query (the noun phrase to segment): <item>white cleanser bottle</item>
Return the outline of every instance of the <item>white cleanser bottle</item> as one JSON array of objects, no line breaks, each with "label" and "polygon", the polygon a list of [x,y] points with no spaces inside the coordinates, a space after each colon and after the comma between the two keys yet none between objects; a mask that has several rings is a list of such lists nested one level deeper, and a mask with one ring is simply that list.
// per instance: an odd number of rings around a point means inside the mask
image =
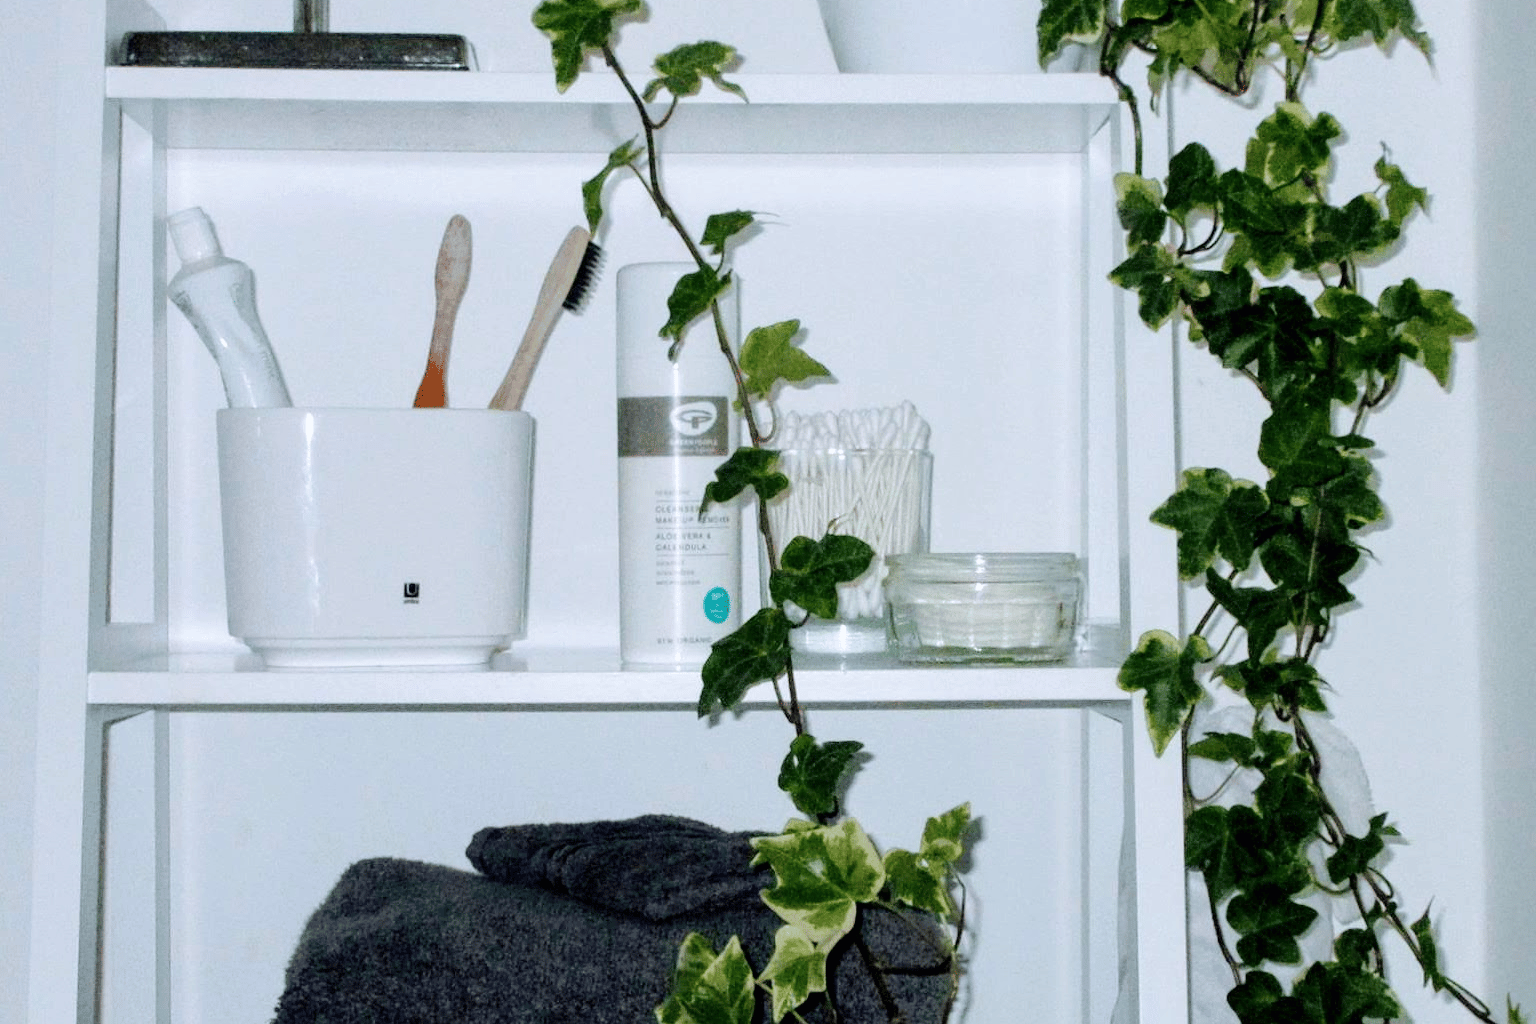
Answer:
[{"label": "white cleanser bottle", "polygon": [[[741,499],[711,505],[701,518],[699,511],[706,486],[714,479],[714,471],[735,449],[738,430],[734,380],[720,348],[711,318],[705,315],[688,329],[677,361],[667,359],[670,340],[657,334],[666,319],[667,299],[677,281],[695,267],[680,263],[646,263],[624,266],[617,274],[617,386],[621,655],[626,664],[681,668],[702,666],[713,642],[734,631],[741,621]],[[720,302],[732,347],[740,343],[735,286]]]},{"label": "white cleanser bottle", "polygon": [[286,407],[292,404],[279,366],[256,311],[254,274],[246,264],[224,256],[212,223],[201,208],[193,207],[169,216],[167,223],[171,238],[183,266],[168,284],[168,293],[173,302],[181,309],[217,362],[230,407]]}]

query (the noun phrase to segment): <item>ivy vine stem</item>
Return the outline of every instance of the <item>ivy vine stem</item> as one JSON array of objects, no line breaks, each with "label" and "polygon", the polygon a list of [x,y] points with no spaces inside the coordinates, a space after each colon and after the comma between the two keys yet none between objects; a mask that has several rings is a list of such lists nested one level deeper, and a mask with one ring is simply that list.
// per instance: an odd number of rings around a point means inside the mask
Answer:
[{"label": "ivy vine stem", "polygon": [[[602,58],[618,79],[636,111],[645,139],[646,169],[643,174],[631,166],[659,214],[681,241],[697,267],[709,270],[712,266],[669,200],[662,183],[656,135],[677,108],[678,98],[674,95],[665,115],[654,120],[646,103],[623,68],[611,44],[605,42],[601,47]],[[752,447],[760,449],[766,447],[767,435],[760,429],[740,361],[734,350],[719,302],[713,299],[709,305],[711,323],[718,346],[730,369],[737,393],[737,401]],[[777,677],[772,680],[778,708],[797,736],[804,735],[809,727],[799,696],[792,657],[784,666],[784,689],[780,690]],[[764,501],[757,501],[755,510],[757,532],[763,540],[767,572],[771,574],[779,568],[776,536]]]}]

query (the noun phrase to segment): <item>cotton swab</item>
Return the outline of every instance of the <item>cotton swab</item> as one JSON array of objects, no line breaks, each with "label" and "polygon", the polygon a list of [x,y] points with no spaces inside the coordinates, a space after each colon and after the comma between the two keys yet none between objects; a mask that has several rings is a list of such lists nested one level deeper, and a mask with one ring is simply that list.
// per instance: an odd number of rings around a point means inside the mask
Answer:
[{"label": "cotton swab", "polygon": [[770,522],[781,545],[799,534],[817,538],[828,530],[860,537],[874,549],[875,557],[865,575],[839,588],[838,619],[845,620],[874,618],[883,614],[884,556],[925,549],[927,528],[927,479],[929,427],[909,401],[898,406],[878,409],[846,410],[804,416],[790,412],[783,417],[774,444],[780,452],[780,468],[790,480],[790,490],[769,508]]}]

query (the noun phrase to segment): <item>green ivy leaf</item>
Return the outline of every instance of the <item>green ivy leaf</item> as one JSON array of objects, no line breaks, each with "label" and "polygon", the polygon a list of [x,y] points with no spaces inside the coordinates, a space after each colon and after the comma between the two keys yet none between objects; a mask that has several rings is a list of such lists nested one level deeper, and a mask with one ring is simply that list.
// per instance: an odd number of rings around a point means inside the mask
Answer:
[{"label": "green ivy leaf", "polygon": [[723,256],[732,238],[756,224],[756,215],[751,211],[734,210],[729,212],[712,214],[708,217],[700,242],[715,254]]},{"label": "green ivy leaf", "polygon": [[598,174],[584,182],[581,187],[584,210],[590,232],[595,236],[604,213],[602,201],[602,195],[609,177],[619,169],[629,167],[644,154],[644,148],[636,145],[636,139],[630,139],[610,152],[606,165]]},{"label": "green ivy leaf", "polygon": [[1185,860],[1188,867],[1201,872],[1212,900],[1218,902],[1235,892],[1240,880],[1253,874],[1260,861],[1255,851],[1263,847],[1263,822],[1252,808],[1242,805],[1227,808],[1217,805],[1206,805],[1190,814],[1185,823]]},{"label": "green ivy leaf", "polygon": [[1044,67],[1066,44],[1074,42],[1087,43],[1095,41],[1102,35],[1104,27],[1105,7],[1101,0],[1045,0],[1037,19],[1037,54],[1040,66]]},{"label": "green ivy leaf", "polygon": [[829,947],[852,929],[856,919],[858,904],[874,901],[885,883],[884,867],[876,849],[855,819],[845,818],[835,824],[792,830],[780,835],[753,838],[752,844],[758,855],[754,863],[765,862],[773,869],[777,884],[762,893],[763,900],[784,922],[800,927],[815,945]]},{"label": "green ivy leaf", "polygon": [[776,932],[774,953],[759,979],[771,985],[773,1020],[778,1021],[807,1000],[812,994],[826,992],[828,951],[816,946],[804,929],[786,923]]},{"label": "green ivy leaf", "polygon": [[1193,468],[1183,472],[1179,490],[1152,513],[1151,521],[1178,531],[1178,567],[1181,578],[1190,579],[1204,572],[1219,555],[1237,570],[1247,568],[1255,549],[1258,523],[1269,505],[1264,493],[1256,484],[1234,479],[1222,469]]},{"label": "green ivy leaf", "polygon": [[1299,657],[1270,662],[1250,661],[1222,667],[1216,674],[1234,691],[1244,694],[1255,709],[1259,710],[1276,705],[1288,710],[1297,708],[1326,714],[1327,708],[1321,693],[1321,683],[1316,670],[1311,664]]},{"label": "green ivy leaf", "polygon": [[714,470],[715,480],[706,485],[700,512],[704,511],[710,504],[728,502],[750,486],[760,501],[769,501],[790,486],[788,478],[777,470],[778,454],[775,450],[744,446],[734,451],[731,456]]},{"label": "green ivy leaf", "polygon": [[1255,794],[1254,805],[1263,817],[1274,845],[1298,848],[1305,845],[1316,833],[1322,818],[1322,803],[1318,791],[1306,774],[1303,758],[1269,766]]},{"label": "green ivy leaf", "polygon": [[1411,184],[1398,166],[1389,162],[1384,155],[1374,165],[1376,176],[1385,188],[1385,205],[1390,219],[1394,225],[1400,226],[1410,216],[1414,209],[1427,210],[1428,202],[1428,191]]},{"label": "green ivy leaf", "polygon": [[731,283],[730,273],[719,275],[712,267],[701,267],[682,276],[674,287],[667,300],[669,319],[659,332],[660,336],[674,339],[680,345],[684,333],[690,324],[708,311],[712,303],[728,289]]},{"label": "green ivy leaf", "polygon": [[644,89],[643,98],[649,103],[664,89],[678,99],[694,95],[701,90],[703,80],[708,79],[721,89],[745,99],[747,94],[739,86],[723,78],[725,72],[734,70],[739,62],[737,52],[733,46],[714,41],[701,41],[681,45],[657,57],[653,67],[657,75]]},{"label": "green ivy leaf", "polygon": [[1271,974],[1261,971],[1250,971],[1243,978],[1241,982],[1228,993],[1227,1002],[1243,1024],[1279,1024],[1283,1021],[1299,1021],[1303,1019],[1296,1015],[1299,1007],[1292,1009],[1287,1005],[1296,1002],[1286,996],[1279,981]]},{"label": "green ivy leaf", "polygon": [[1373,861],[1385,851],[1385,838],[1396,830],[1388,831],[1385,814],[1379,814],[1371,818],[1366,836],[1346,835],[1336,851],[1327,858],[1326,865],[1330,880],[1335,883],[1341,883],[1350,878],[1365,873]]},{"label": "green ivy leaf", "polygon": [[746,376],[746,387],[749,394],[769,397],[779,382],[796,383],[811,379],[832,377],[829,369],[794,345],[794,339],[801,331],[800,321],[792,319],[752,330],[743,343],[738,363]]},{"label": "green ivy leaf", "polygon": [[703,685],[696,711],[701,718],[712,713],[717,709],[732,710],[753,685],[775,678],[783,672],[791,657],[789,638],[790,623],[778,608],[769,607],[760,610],[733,632],[714,643],[701,671]]},{"label": "green ivy leaf", "polygon": [[1241,937],[1234,950],[1245,965],[1253,966],[1266,961],[1284,964],[1301,963],[1301,951],[1297,939],[1306,932],[1318,915],[1312,907],[1292,901],[1283,893],[1266,886],[1261,886],[1254,892],[1238,892],[1227,905],[1226,920]]},{"label": "green ivy leaf", "polygon": [[733,936],[716,957],[707,939],[693,932],[684,940],[670,995],[655,1011],[659,1024],[751,1024],[755,1013],[755,979],[738,938]]},{"label": "green ivy leaf", "polygon": [[1335,962],[1314,962],[1293,988],[1300,1010],[1299,1020],[1348,1024],[1363,1024],[1367,1021],[1400,1019],[1403,1010],[1385,980],[1374,971],[1361,967],[1351,967]]},{"label": "green ivy leaf", "polygon": [[1249,660],[1259,659],[1274,641],[1278,634],[1290,621],[1291,595],[1285,591],[1260,588],[1239,588],[1209,569],[1206,575],[1206,588],[1212,597],[1248,634],[1247,648]]},{"label": "green ivy leaf", "polygon": [[1189,143],[1170,159],[1166,194],[1163,199],[1164,208],[1179,219],[1195,208],[1210,209],[1216,207],[1217,195],[1216,181],[1217,173],[1215,162],[1208,150],[1198,143]]},{"label": "green ivy leaf", "polygon": [[790,602],[821,618],[834,619],[837,613],[837,585],[859,579],[868,569],[875,552],[866,542],[850,535],[828,533],[819,542],[803,536],[792,538],[780,557],[779,566],[770,576],[770,596],[775,603]]},{"label": "green ivy leaf", "polygon": [[795,737],[781,766],[778,777],[778,787],[790,796],[796,808],[809,817],[818,818],[835,812],[839,802],[838,793],[843,778],[853,765],[864,744],[854,741],[837,741],[821,744],[808,732]]},{"label": "green ivy leaf", "polygon": [[1438,992],[1446,988],[1447,980],[1439,966],[1439,953],[1429,909],[1411,924],[1411,931],[1419,947],[1418,958],[1424,973],[1424,982]]},{"label": "green ivy leaf", "polygon": [[1118,673],[1118,685],[1126,691],[1144,690],[1148,727],[1156,754],[1162,754],[1205,691],[1195,677],[1195,665],[1212,660],[1213,654],[1207,641],[1202,636],[1192,636],[1186,644],[1167,632],[1155,630],[1143,634],[1137,648],[1128,657]]},{"label": "green ivy leaf", "polygon": [[602,48],[612,37],[615,21],[624,16],[642,11],[645,5],[640,0],[545,0],[532,12],[533,25],[551,39],[557,89],[563,93],[576,80],[588,52]]},{"label": "green ivy leaf", "polygon": [[1244,766],[1250,764],[1256,747],[1255,741],[1249,736],[1233,733],[1208,733],[1199,740],[1188,745],[1187,752],[1191,757],[1197,757],[1220,762],[1231,762]]}]

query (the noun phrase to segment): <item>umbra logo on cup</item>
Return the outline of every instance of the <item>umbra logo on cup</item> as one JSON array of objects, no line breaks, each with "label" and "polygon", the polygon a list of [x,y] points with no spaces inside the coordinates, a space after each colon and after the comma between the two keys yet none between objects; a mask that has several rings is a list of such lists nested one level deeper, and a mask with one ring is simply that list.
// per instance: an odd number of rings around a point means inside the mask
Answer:
[{"label": "umbra logo on cup", "polygon": [[403,584],[402,591],[403,602],[407,604],[417,604],[420,600],[420,582],[408,581]]}]

